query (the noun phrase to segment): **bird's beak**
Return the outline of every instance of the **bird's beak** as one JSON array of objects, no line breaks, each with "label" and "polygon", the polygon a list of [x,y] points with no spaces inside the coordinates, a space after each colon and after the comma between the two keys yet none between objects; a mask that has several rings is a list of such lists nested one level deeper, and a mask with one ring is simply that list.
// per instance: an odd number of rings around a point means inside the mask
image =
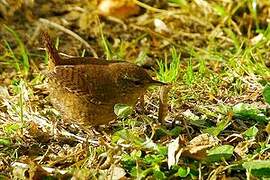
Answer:
[{"label": "bird's beak", "polygon": [[166,83],[152,79],[150,83],[150,85],[154,85],[159,86],[168,85],[168,83]]}]

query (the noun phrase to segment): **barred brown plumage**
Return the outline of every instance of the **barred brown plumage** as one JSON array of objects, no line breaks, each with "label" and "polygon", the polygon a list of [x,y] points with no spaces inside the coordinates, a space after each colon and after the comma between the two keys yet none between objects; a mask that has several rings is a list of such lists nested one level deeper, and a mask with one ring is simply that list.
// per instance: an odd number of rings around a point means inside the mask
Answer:
[{"label": "barred brown plumage", "polygon": [[43,38],[43,42],[49,55],[49,71],[48,75],[49,83],[50,99],[53,105],[60,110],[65,119],[71,120],[79,124],[95,126],[96,125],[107,124],[117,116],[114,113],[114,105],[120,103],[134,106],[140,96],[144,94],[147,88],[151,85],[161,85],[166,84],[152,79],[143,68],[131,63],[123,61],[110,61],[89,57],[83,58],[83,57],[64,59],[60,57],[57,51],[52,45],[49,35],[44,33]]}]

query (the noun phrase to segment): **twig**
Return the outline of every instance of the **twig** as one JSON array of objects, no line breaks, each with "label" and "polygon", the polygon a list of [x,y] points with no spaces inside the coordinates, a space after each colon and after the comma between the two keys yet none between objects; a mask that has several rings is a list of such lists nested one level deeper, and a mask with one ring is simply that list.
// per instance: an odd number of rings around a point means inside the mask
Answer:
[{"label": "twig", "polygon": [[91,47],[89,43],[82,38],[77,34],[61,25],[60,25],[56,23],[43,18],[40,18],[39,21],[53,27],[62,31],[68,34],[84,44],[87,48],[89,48],[95,58],[98,58],[96,51]]},{"label": "twig", "polygon": [[[18,162],[13,162],[12,164],[11,162],[11,167],[16,168],[23,169],[27,169],[31,167],[28,165],[29,164]],[[65,174],[68,172],[64,170],[60,170],[55,168],[46,167],[42,166],[42,167],[46,172],[50,173],[59,172],[61,174]]]},{"label": "twig", "polygon": [[167,41],[171,44],[178,48],[182,48],[179,44],[175,43],[172,39],[166,37],[160,33],[154,31],[149,28],[142,27],[134,24],[129,25],[134,28],[145,32],[156,37],[163,39]]},{"label": "twig", "polygon": [[70,137],[74,138],[80,142],[86,142],[86,141],[91,144],[95,146],[98,146],[99,144],[99,142],[97,141],[87,139],[76,135],[69,132],[64,129],[61,129],[61,134],[65,136],[66,137]]},{"label": "twig", "polygon": [[166,10],[164,10],[152,7],[144,3],[137,0],[133,0],[136,5],[137,3],[137,5],[146,9],[150,11],[157,12],[163,12],[168,13],[168,11]]},{"label": "twig", "polygon": [[126,30],[129,28],[127,26],[124,22],[124,21],[118,18],[116,18],[112,16],[108,16],[107,19],[114,22],[118,23],[123,26],[123,29]]}]

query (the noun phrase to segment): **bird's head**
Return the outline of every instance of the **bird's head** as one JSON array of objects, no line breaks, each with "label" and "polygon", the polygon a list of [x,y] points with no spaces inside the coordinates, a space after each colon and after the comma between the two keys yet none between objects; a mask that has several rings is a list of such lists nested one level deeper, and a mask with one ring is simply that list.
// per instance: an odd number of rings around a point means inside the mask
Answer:
[{"label": "bird's head", "polygon": [[119,76],[117,78],[118,83],[120,83],[120,86],[123,87],[130,89],[130,88],[135,89],[145,89],[150,86],[152,85],[156,85],[158,86],[162,85],[166,85],[166,83],[152,79],[146,71],[141,67],[134,64],[128,63],[124,63],[122,64],[118,64],[120,65],[116,68],[117,70],[117,74],[119,74]]}]

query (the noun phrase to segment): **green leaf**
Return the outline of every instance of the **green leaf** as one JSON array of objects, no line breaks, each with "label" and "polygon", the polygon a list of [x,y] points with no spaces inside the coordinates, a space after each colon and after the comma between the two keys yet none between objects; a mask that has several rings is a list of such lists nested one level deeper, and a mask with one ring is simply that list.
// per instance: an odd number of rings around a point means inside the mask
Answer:
[{"label": "green leaf", "polygon": [[247,162],[243,163],[243,165],[242,166],[249,172],[254,176],[263,177],[270,177],[270,160],[254,160]]},{"label": "green leaf", "polygon": [[130,155],[131,155],[131,157],[135,160],[139,159],[141,157],[142,153],[140,150],[133,150]]},{"label": "green leaf", "polygon": [[258,127],[257,129],[255,125],[251,127],[244,132],[243,135],[249,139],[254,138],[255,138],[258,132]]},{"label": "green leaf", "polygon": [[160,154],[155,155],[151,154],[149,154],[145,156],[144,161],[145,164],[153,165],[162,163],[163,161],[164,159],[165,161],[166,157]]},{"label": "green leaf", "polygon": [[222,160],[223,158],[228,159],[233,155],[234,147],[230,145],[224,145],[216,147],[215,147],[211,149],[207,152],[207,159],[212,162],[214,161],[214,162]]},{"label": "green leaf", "polygon": [[145,179],[145,178],[148,174],[152,172],[152,168],[149,168],[145,170],[143,170],[139,167],[133,167],[131,171],[131,176],[136,177],[136,180]]},{"label": "green leaf", "polygon": [[217,126],[216,127],[212,127],[204,129],[203,132],[206,133],[211,134],[209,135],[217,136],[225,129],[227,128],[230,123],[230,120],[229,119],[225,119],[221,121],[217,124]]},{"label": "green leaf", "polygon": [[169,131],[169,135],[173,137],[176,137],[180,135],[180,134],[183,130],[183,128],[178,126],[175,127],[171,130]]},{"label": "green leaf", "polygon": [[185,168],[187,167],[180,167],[178,170],[177,175],[180,177],[187,177],[188,176],[190,172],[190,168],[189,167]]},{"label": "green leaf", "polygon": [[122,154],[121,159],[121,163],[124,168],[125,169],[129,171],[131,171],[136,165],[136,161],[128,154]]},{"label": "green leaf", "polygon": [[249,120],[254,120],[258,122],[265,122],[269,121],[269,118],[266,117],[265,114],[255,106],[250,105],[252,104],[239,103],[233,107],[233,112],[235,117],[240,118],[246,120],[251,119]]},{"label": "green leaf", "polygon": [[136,179],[141,179],[145,177],[145,175],[140,167],[133,167],[131,171],[131,176],[136,177]]},{"label": "green leaf", "polygon": [[265,102],[268,102],[266,103],[270,104],[270,85],[268,84],[264,87],[263,91],[263,95]]},{"label": "green leaf", "polygon": [[169,135],[167,136],[171,136],[175,138],[178,137],[183,130],[183,128],[178,126],[174,127],[172,130],[168,130],[164,127],[161,127],[156,130],[155,135],[155,139],[160,139],[164,136]]},{"label": "green leaf", "polygon": [[128,137],[128,131],[125,129],[121,129],[123,130],[120,130],[116,132],[112,135],[112,141],[113,143],[117,143],[118,140],[123,139],[127,139]]},{"label": "green leaf", "polygon": [[0,145],[5,145],[6,146],[11,144],[10,140],[2,138],[0,138]]},{"label": "green leaf", "polygon": [[176,4],[181,6],[182,5],[187,5],[187,1],[185,0],[168,0],[168,2]]},{"label": "green leaf", "polygon": [[160,155],[167,156],[168,154],[168,148],[166,146],[158,145],[158,152]]},{"label": "green leaf", "polygon": [[205,123],[205,119],[203,119],[198,116],[192,112],[188,109],[188,111],[187,109],[184,113],[183,111],[183,116],[185,117],[188,122],[189,123],[196,126],[201,127],[203,127]]},{"label": "green leaf", "polygon": [[117,116],[121,118],[125,118],[132,114],[133,112],[133,108],[130,106],[123,104],[115,104],[114,108],[114,112]]},{"label": "green leaf", "polygon": [[155,179],[161,180],[166,179],[166,178],[165,174],[161,171],[159,170],[155,170],[153,176],[154,174]]}]

